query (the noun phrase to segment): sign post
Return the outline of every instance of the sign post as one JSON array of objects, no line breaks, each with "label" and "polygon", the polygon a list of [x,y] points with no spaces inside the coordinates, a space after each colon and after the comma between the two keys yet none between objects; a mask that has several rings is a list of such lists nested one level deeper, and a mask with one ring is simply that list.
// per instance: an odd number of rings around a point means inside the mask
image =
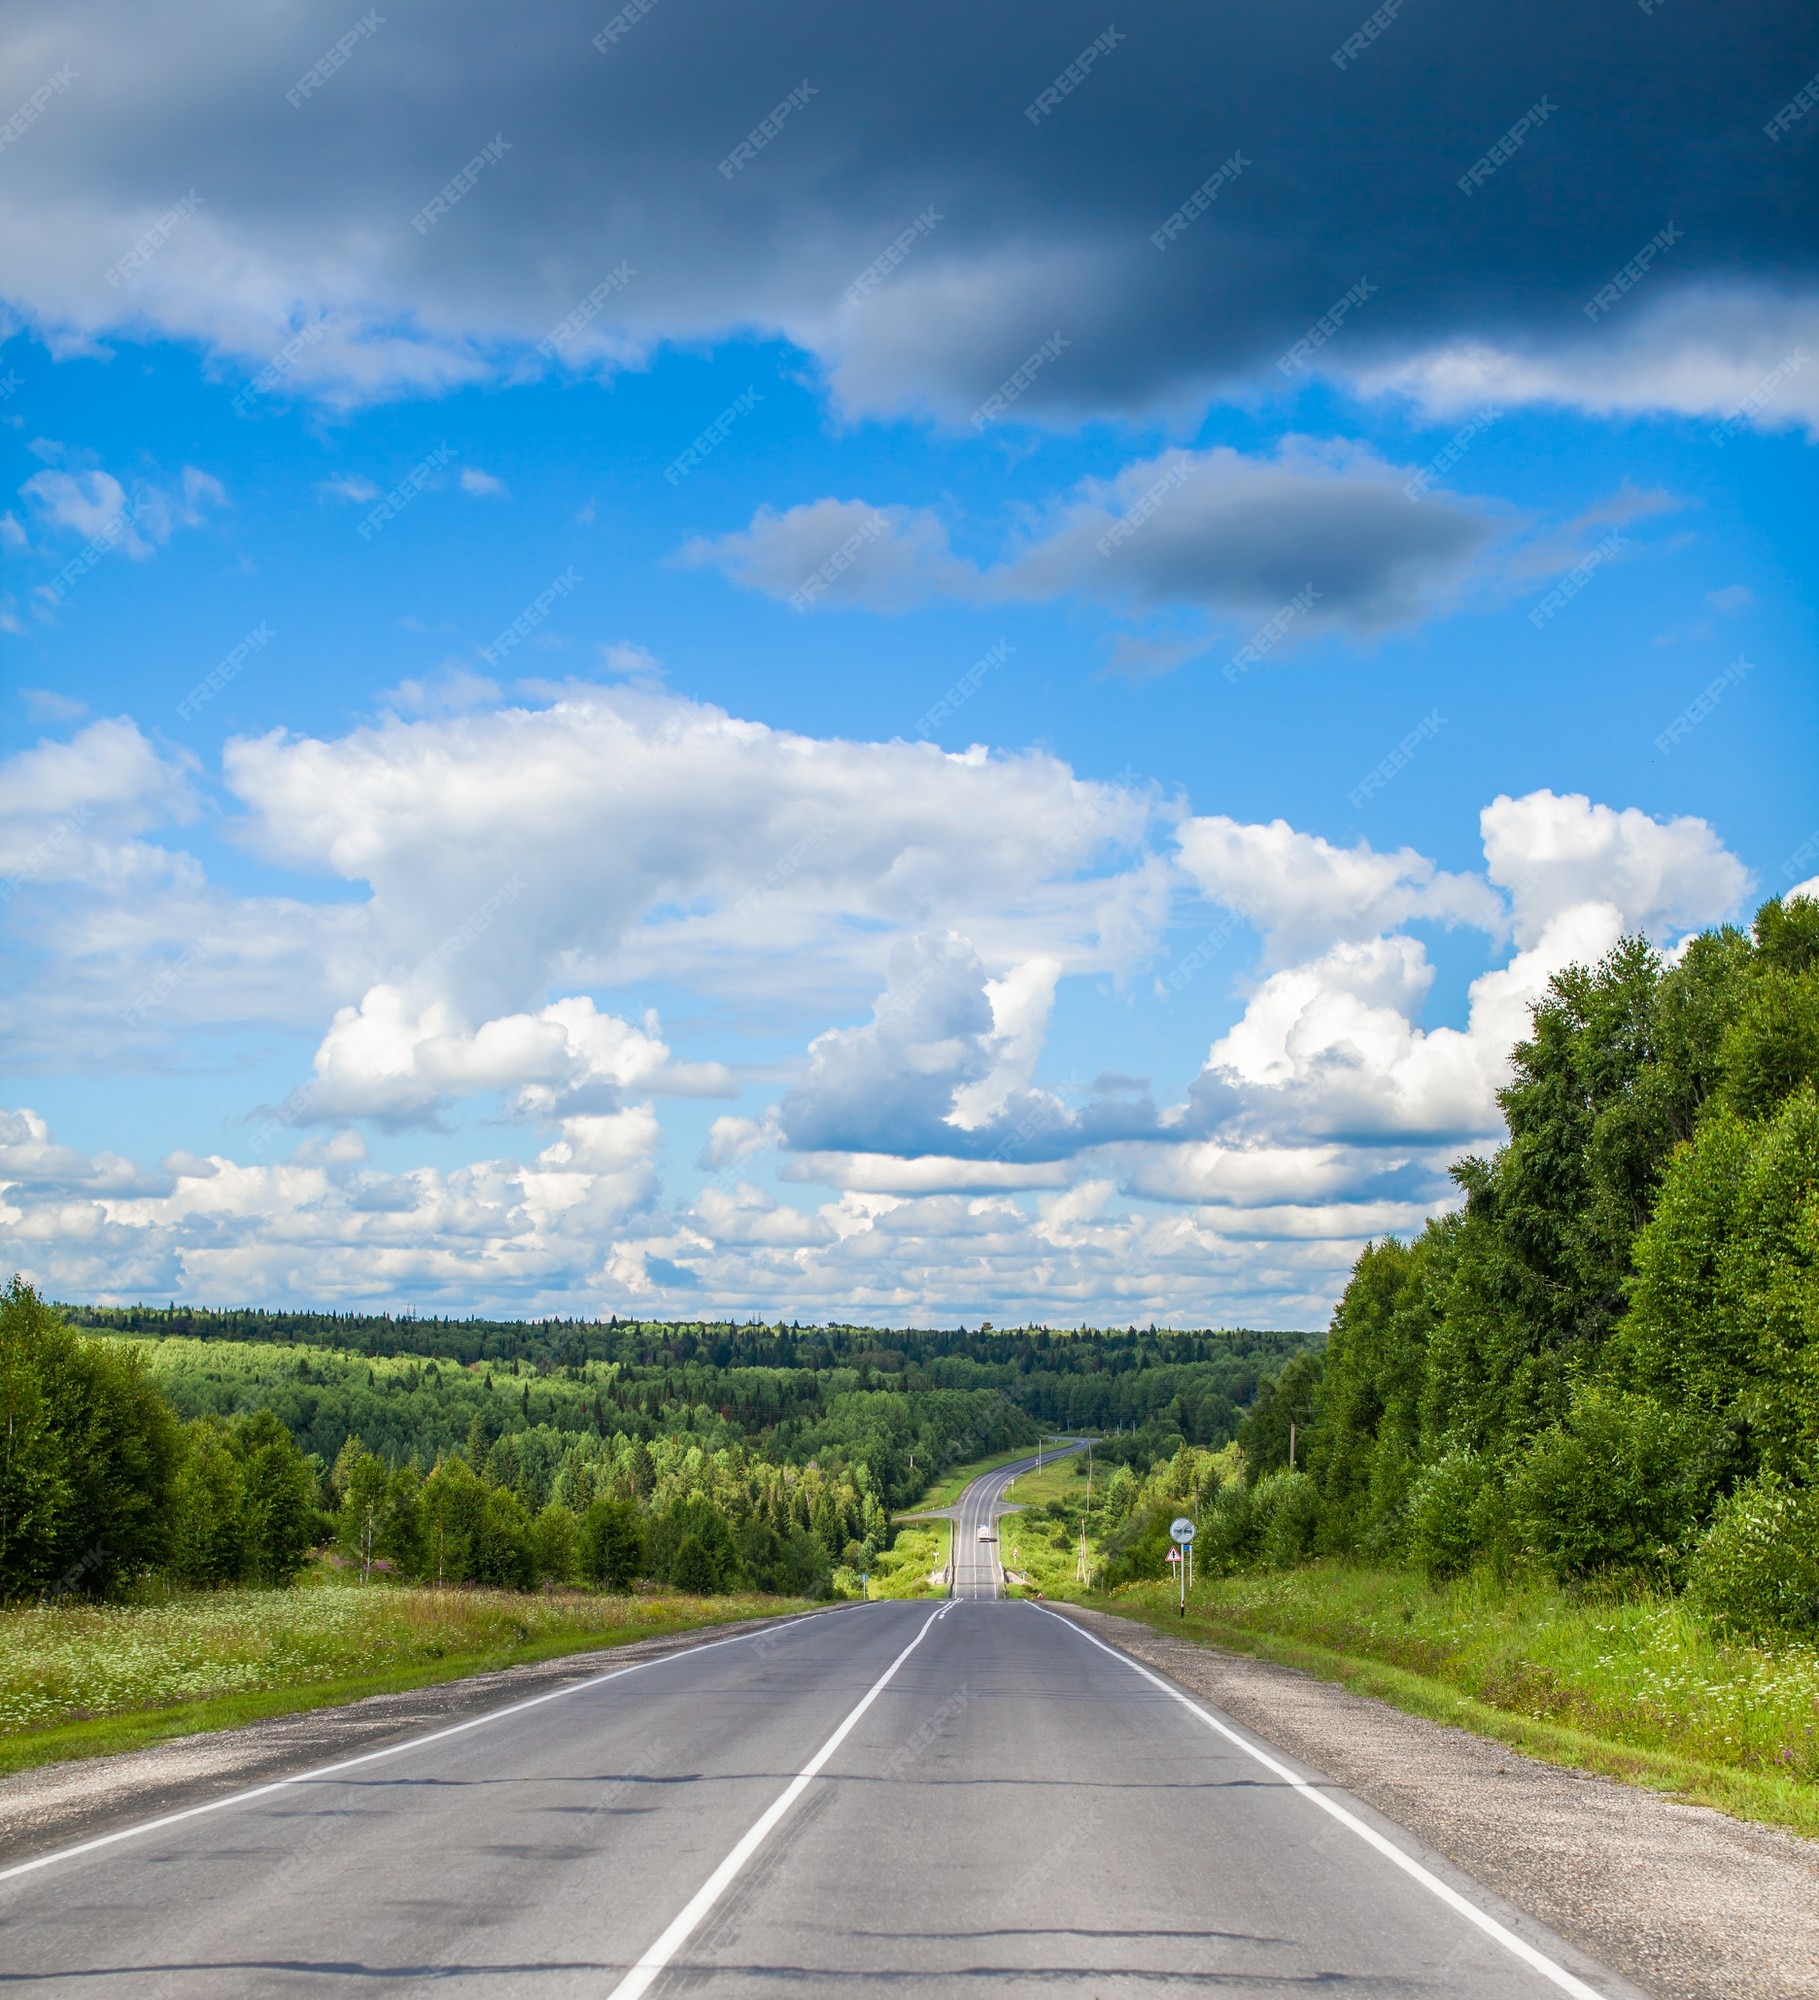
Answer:
[{"label": "sign post", "polygon": [[1169,1532],[1174,1547],[1170,1556],[1177,1562],[1180,1581],[1180,1598],[1178,1615],[1184,1617],[1189,1572],[1191,1567],[1191,1549],[1196,1531],[1195,1523],[1190,1517],[1181,1516],[1172,1521]]}]

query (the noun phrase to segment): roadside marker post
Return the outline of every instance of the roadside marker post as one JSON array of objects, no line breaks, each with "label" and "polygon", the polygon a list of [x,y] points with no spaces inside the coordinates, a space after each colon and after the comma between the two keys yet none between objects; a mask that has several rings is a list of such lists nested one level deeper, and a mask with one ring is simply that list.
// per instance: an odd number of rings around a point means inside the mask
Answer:
[{"label": "roadside marker post", "polygon": [[1197,1527],[1191,1517],[1181,1516],[1172,1521],[1169,1532],[1173,1546],[1169,1559],[1177,1564],[1180,1587],[1178,1616],[1184,1618],[1189,1575],[1191,1570],[1191,1550]]}]

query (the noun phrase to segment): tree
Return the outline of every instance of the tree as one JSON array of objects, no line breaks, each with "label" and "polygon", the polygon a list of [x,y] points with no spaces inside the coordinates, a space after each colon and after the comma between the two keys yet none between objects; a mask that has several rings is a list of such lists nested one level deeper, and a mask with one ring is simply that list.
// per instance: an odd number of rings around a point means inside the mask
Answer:
[{"label": "tree", "polygon": [[1247,1478],[1254,1480],[1271,1472],[1289,1469],[1291,1422],[1295,1427],[1295,1464],[1305,1467],[1315,1409],[1315,1396],[1323,1375],[1324,1358],[1316,1349],[1293,1358],[1278,1376],[1263,1382],[1239,1431],[1238,1441],[1244,1457]]},{"label": "tree", "polygon": [[644,1537],[637,1507],[624,1500],[601,1498],[591,1504],[581,1521],[578,1542],[578,1565],[585,1580],[597,1587],[614,1592],[624,1592],[642,1571],[645,1556]]},{"label": "tree", "polygon": [[389,1484],[388,1470],[379,1458],[367,1450],[358,1438],[350,1438],[337,1459],[332,1481],[340,1496],[340,1535],[343,1547],[359,1562],[362,1583],[370,1580]]},{"label": "tree", "polygon": [[228,1444],[240,1463],[244,1510],[243,1575],[247,1582],[271,1586],[286,1584],[302,1568],[321,1527],[317,1472],[297,1447],[289,1432],[268,1409],[241,1418],[229,1429]]},{"label": "tree", "polygon": [[452,1458],[439,1462],[424,1482],[422,1498],[424,1526],[424,1575],[439,1586],[468,1580],[473,1573],[474,1547],[485,1503],[485,1487],[464,1459]]},{"label": "tree", "polygon": [[676,1589],[693,1594],[707,1595],[717,1593],[721,1587],[717,1566],[703,1541],[695,1533],[687,1533],[678,1545],[671,1566],[670,1581]]},{"label": "tree", "polygon": [[536,1580],[530,1533],[530,1524],[520,1500],[506,1488],[485,1489],[480,1514],[473,1533],[471,1564],[473,1580],[496,1587],[521,1590],[530,1588]]},{"label": "tree", "polygon": [[0,1596],[15,1598],[46,1590],[97,1595],[162,1563],[168,1547],[171,1490],[183,1446],[178,1422],[150,1379],[141,1350],[109,1340],[82,1340],[20,1278],[0,1298]]},{"label": "tree", "polygon": [[529,1544],[533,1568],[537,1582],[562,1586],[572,1583],[576,1579],[578,1555],[578,1521],[569,1508],[553,1502],[540,1511],[530,1523]]}]

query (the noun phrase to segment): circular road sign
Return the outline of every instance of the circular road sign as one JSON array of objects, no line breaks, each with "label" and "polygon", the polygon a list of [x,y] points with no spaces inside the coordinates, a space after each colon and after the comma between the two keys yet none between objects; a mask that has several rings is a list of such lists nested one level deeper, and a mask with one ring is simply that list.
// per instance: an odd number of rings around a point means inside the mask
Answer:
[{"label": "circular road sign", "polygon": [[1196,1529],[1194,1521],[1187,1517],[1177,1517],[1171,1524],[1169,1532],[1172,1540],[1176,1545],[1185,1546],[1191,1543],[1195,1537]]}]

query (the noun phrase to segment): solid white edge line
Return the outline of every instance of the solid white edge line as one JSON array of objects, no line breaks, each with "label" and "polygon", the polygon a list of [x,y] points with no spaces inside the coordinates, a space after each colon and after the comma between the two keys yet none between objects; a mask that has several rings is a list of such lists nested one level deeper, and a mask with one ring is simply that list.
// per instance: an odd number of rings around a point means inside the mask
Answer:
[{"label": "solid white edge line", "polygon": [[1577,2000],[1609,1999],[1565,1969],[1482,1909],[1342,1805],[1231,1728],[1170,1682],[1061,1614],[1040,1605],[1033,1605],[1179,1702],[1204,1723],[1311,1801],[1516,1957]]},{"label": "solid white edge line", "polygon": [[944,1612],[932,1612],[916,1635],[771,1806],[756,1821],[677,1916],[612,1990],[613,2000],[637,2000],[663,1972],[754,1853],[805,1790]]},{"label": "solid white edge line", "polygon": [[830,1613],[814,1612],[726,1638],[688,1646],[537,1695],[433,1732],[173,1812],[0,1869],[0,1884],[88,1853],[296,1786],[327,1778],[370,1763],[409,1752],[646,1669],[760,1637],[766,1633],[805,1623]]}]

